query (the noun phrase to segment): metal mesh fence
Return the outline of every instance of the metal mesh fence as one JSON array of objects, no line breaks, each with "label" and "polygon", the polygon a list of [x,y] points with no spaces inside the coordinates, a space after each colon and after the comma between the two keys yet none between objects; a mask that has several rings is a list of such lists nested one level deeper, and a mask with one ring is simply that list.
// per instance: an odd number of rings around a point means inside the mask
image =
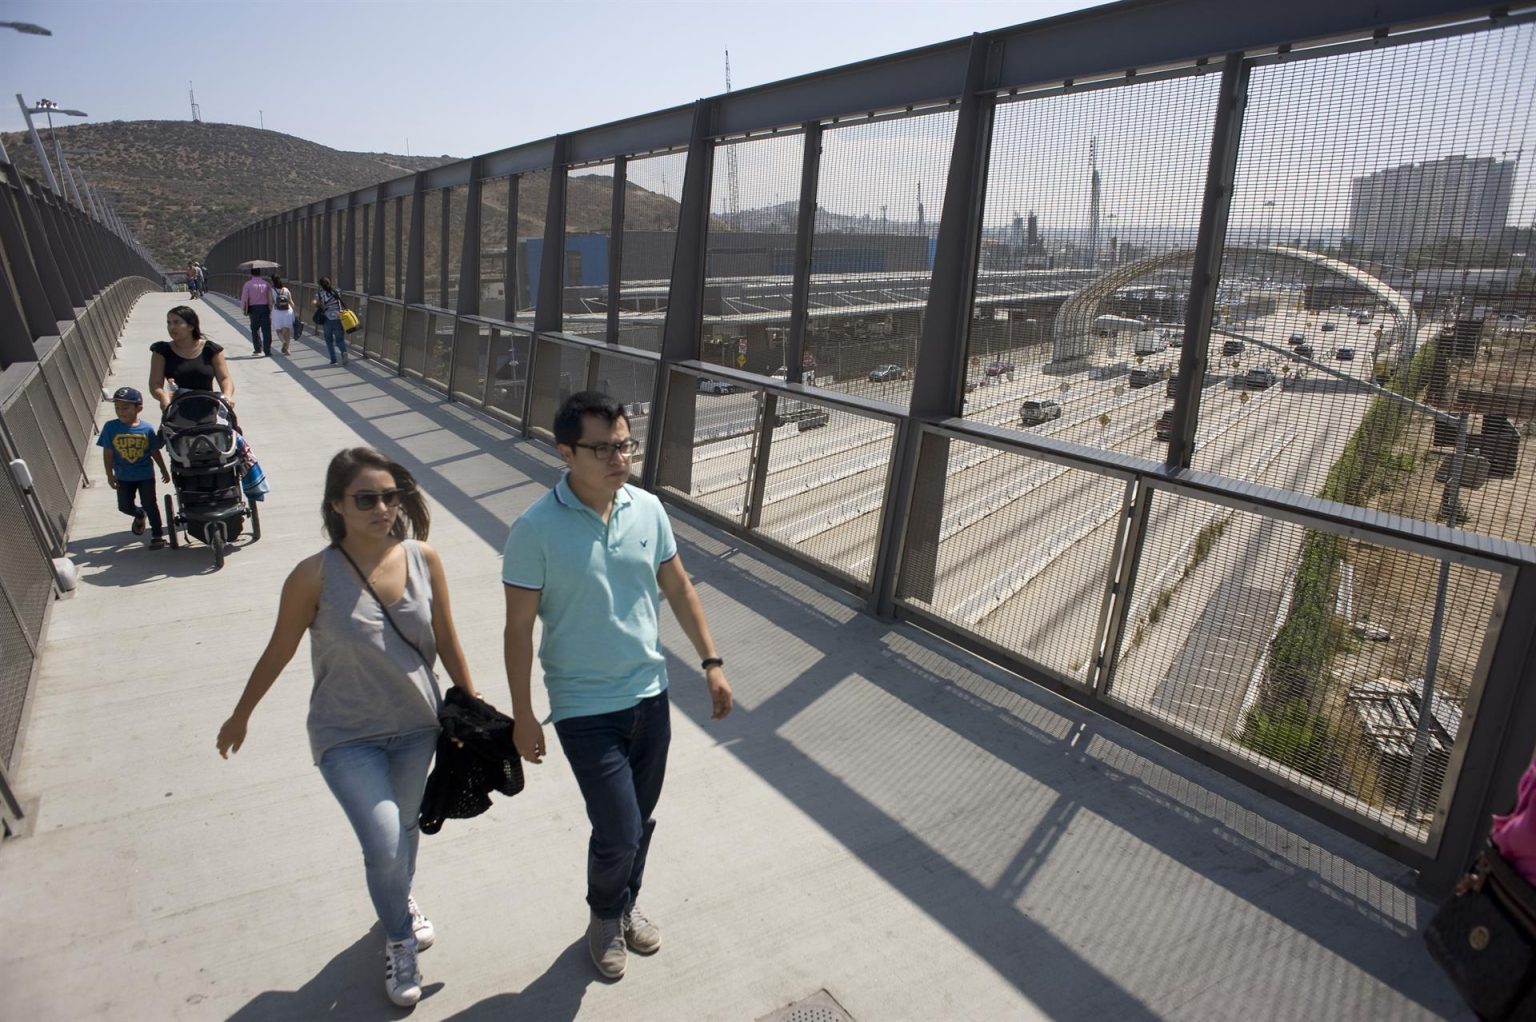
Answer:
[{"label": "metal mesh fence", "polygon": [[452,353],[451,382],[450,390],[454,398],[478,405],[484,401],[488,373],[487,364],[492,328],[488,325],[460,319],[457,323]]},{"label": "metal mesh fence", "polygon": [[510,317],[520,324],[531,327],[537,309],[539,276],[541,272],[540,260],[547,216],[550,170],[542,170],[518,175],[518,219],[516,230],[517,265],[515,315]]},{"label": "metal mesh fence", "polygon": [[760,406],[754,393],[737,390],[725,394],[703,393],[700,388],[713,382],[674,370],[670,381],[662,449],[656,449],[654,434],[650,457],[660,458],[659,487],[696,506],[736,522],[743,522],[750,482],[750,464]]},{"label": "metal mesh fence", "polygon": [[455,320],[454,316],[434,313],[427,317],[427,327],[424,375],[428,382],[443,390],[447,389],[455,336]]},{"label": "metal mesh fence", "polygon": [[514,254],[508,247],[508,218],[517,179],[513,177],[483,181],[481,191],[480,228],[480,280],[479,311],[485,318],[509,320],[509,297],[512,293],[507,274]]},{"label": "metal mesh fence", "polygon": [[563,333],[603,340],[607,335],[609,260],[609,248],[612,242],[612,197],[614,185],[614,163],[605,163],[571,170],[567,182],[563,288]]},{"label": "metal mesh fence", "polygon": [[47,428],[39,416],[39,411],[51,416],[45,400],[39,402],[36,394],[43,382],[41,375],[34,375],[12,401],[5,413],[5,422],[17,446],[19,456],[29,465],[36,491],[49,518],[63,528],[68,520],[75,480],[74,472],[66,467],[62,468],[49,447],[50,441],[57,438],[58,427]]},{"label": "metal mesh fence", "polygon": [[1231,474],[1236,460],[1265,437],[1295,435],[1283,460],[1289,474],[1276,485],[1426,520],[1451,520],[1479,532],[1529,543],[1536,539],[1536,518],[1530,511],[1536,470],[1521,456],[1536,413],[1536,289],[1529,268],[1536,190],[1517,174],[1520,153],[1536,145],[1536,61],[1532,61],[1536,29],[1529,24],[1365,52],[1345,53],[1254,69],[1227,237],[1211,370],[1226,379],[1211,395],[1222,411],[1250,398],[1267,406],[1232,444],[1212,443],[1195,457],[1196,466]]},{"label": "metal mesh fence", "polygon": [[830,128],[823,132],[807,318],[806,353],[801,365],[817,386],[908,404],[920,339],[956,119],[952,111]]},{"label": "metal mesh fence", "polygon": [[[1493,571],[1449,566],[1432,557],[1356,540],[1180,496],[1155,494],[1142,564],[1121,640],[1110,696],[1206,743],[1246,757],[1265,757],[1271,770],[1302,788],[1421,841],[1438,800],[1470,696],[1478,682],[1503,577]],[[1392,577],[1404,583],[1387,594],[1369,581]]]},{"label": "metal mesh fence", "polygon": [[644,350],[659,351],[667,306],[686,163],[686,153],[673,153],[628,161],[621,272],[619,343]]},{"label": "metal mesh fence", "polygon": [[384,330],[380,356],[384,362],[392,368],[399,369],[402,349],[402,333],[405,323],[405,308],[397,302],[385,303]]},{"label": "metal mesh fence", "polygon": [[642,444],[630,461],[631,475],[638,482],[647,454],[647,442],[649,434],[650,410],[655,380],[656,364],[638,362],[630,358],[598,352],[594,355],[592,373],[596,389],[608,394],[623,404],[628,414],[631,436]]},{"label": "metal mesh fence", "polygon": [[1127,493],[1124,481],[1068,468],[1021,453],[929,435],[924,441],[922,475],[947,477],[941,508],[921,504],[913,516],[920,528],[936,528],[936,543],[910,550],[904,561],[900,592],[911,605],[1039,665],[1069,681],[1084,683],[1096,653],[1096,643]]},{"label": "metal mesh fence", "polygon": [[996,109],[979,261],[968,348],[965,416],[980,421],[1011,424],[1117,450],[1142,453],[1166,404],[1165,389],[1177,366],[1195,230],[1198,223],[1219,75],[1203,75],[1081,92],[1052,93],[1003,104]]},{"label": "metal mesh fence", "polygon": [[407,306],[404,311],[404,324],[401,337],[400,367],[403,374],[421,378],[425,371],[428,326],[430,317],[423,309]]},{"label": "metal mesh fence", "polygon": [[493,328],[489,340],[488,365],[489,370],[485,394],[485,407],[515,424],[521,425],[528,381],[527,374],[531,353],[532,335],[524,331]]},{"label": "metal mesh fence", "polygon": [[719,144],[715,150],[705,271],[705,295],[699,360],[771,374],[782,364],[784,340],[788,330],[804,138],[797,133]]},{"label": "metal mesh fence", "polygon": [[[860,416],[846,410],[811,405],[806,415],[777,429],[765,430],[757,446],[748,450],[754,470],[765,461],[761,495],[757,502],[757,530],[865,587],[870,581],[882,510],[886,502],[895,432],[894,423]],[[742,460],[742,439],[715,444],[715,463],[725,467]],[[781,419],[779,406],[788,403],[779,398],[773,404],[775,420]]]}]

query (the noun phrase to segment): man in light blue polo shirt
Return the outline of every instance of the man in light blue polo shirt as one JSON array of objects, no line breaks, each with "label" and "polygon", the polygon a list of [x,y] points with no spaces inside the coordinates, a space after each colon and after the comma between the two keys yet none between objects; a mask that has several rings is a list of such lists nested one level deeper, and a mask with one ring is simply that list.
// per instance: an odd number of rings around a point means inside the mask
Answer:
[{"label": "man in light blue polo shirt", "polygon": [[589,391],[571,395],[556,414],[553,435],[568,469],[554,488],[528,508],[510,529],[504,554],[503,577],[506,600],[505,659],[514,717],[514,741],[523,759],[540,764],[545,751],[543,730],[533,711],[530,692],[535,618],[544,626],[539,651],[555,729],[581,789],[592,826],[588,860],[588,951],[601,974],[613,980],[624,975],[627,948],[646,955],[660,949],[660,932],[636,904],[655,821],[652,816],[662,786],[670,737],[667,677],[658,629],[660,595],[664,594],[702,661],[715,720],[728,715],[733,697],[696,594],[682,565],[668,518],[655,495],[628,484],[631,458],[637,449],[623,406],[606,395]]}]

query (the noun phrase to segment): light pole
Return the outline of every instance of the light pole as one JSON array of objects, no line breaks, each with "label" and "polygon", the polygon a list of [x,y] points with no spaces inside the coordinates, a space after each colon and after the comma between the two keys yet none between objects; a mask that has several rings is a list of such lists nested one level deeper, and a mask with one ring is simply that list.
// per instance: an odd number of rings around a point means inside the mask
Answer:
[{"label": "light pole", "polygon": [[1274,219],[1277,207],[1277,202],[1274,198],[1263,201],[1263,206],[1267,211],[1264,242],[1265,246],[1274,244]]},{"label": "light pole", "polygon": [[67,198],[52,170],[32,119],[33,113],[42,113],[47,116],[50,135],[60,167],[60,176],[65,177],[75,195],[74,202],[83,208],[78,191],[67,169],[62,151],[52,127],[51,115],[54,111],[64,115],[84,117],[86,112],[60,108],[58,104],[48,99],[39,100],[37,106],[29,106],[18,92],[16,97],[27,124],[29,135],[50,188],[61,196]]}]

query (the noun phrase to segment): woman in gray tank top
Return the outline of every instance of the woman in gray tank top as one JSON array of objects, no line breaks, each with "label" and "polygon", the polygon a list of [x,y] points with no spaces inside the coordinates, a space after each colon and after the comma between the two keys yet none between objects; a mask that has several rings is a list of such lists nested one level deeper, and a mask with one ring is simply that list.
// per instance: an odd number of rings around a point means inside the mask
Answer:
[{"label": "woman in gray tank top", "polygon": [[332,545],[299,563],[284,584],[274,631],[233,713],[220,729],[216,745],[222,757],[242,747],[252,712],[289,662],[306,630],[310,632],[313,675],[308,722],[311,752],[325,780],[340,803],[361,842],[368,889],[386,936],[386,990],[392,1002],[406,1007],[419,1001],[422,981],[416,955],[434,940],[433,928],[411,898],[421,800],[439,732],[437,713],[442,697],[430,665],[439,657],[452,683],[478,696],[453,624],[444,571],[437,553],[425,543],[431,521],[427,506],[408,471],[371,448],[351,448],[335,455],[327,472],[321,515]]}]

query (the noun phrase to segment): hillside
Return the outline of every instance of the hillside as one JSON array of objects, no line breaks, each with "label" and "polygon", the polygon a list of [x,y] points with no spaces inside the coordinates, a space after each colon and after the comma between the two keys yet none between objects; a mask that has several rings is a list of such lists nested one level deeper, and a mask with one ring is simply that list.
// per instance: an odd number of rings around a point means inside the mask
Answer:
[{"label": "hillside", "polygon": [[[450,162],[452,157],[407,157],[390,154],[344,152],[281,133],[236,125],[173,121],[113,122],[56,127],[57,137],[72,167],[82,170],[94,186],[109,196],[115,208],[164,268],[180,268],[189,257],[204,255],[217,240],[252,220],[319,199]],[[42,176],[25,133],[5,133],[4,147],[25,174]]]}]

